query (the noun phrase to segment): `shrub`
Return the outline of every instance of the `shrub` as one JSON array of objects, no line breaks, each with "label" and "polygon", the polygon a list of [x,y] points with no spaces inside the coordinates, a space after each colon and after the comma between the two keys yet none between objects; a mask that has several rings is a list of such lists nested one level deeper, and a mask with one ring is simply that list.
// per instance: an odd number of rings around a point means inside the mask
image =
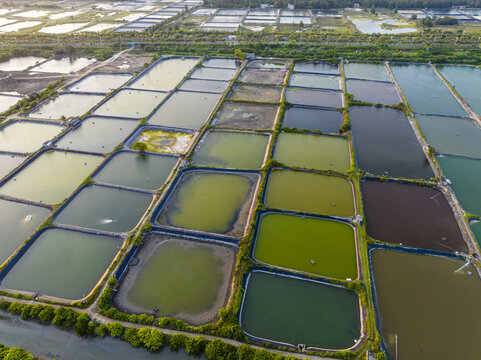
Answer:
[{"label": "shrub", "polygon": [[111,337],[116,338],[120,337],[122,336],[124,332],[124,328],[119,322],[108,323],[107,327]]},{"label": "shrub", "polygon": [[138,331],[139,339],[143,343],[145,348],[152,352],[157,351],[163,346],[164,340],[164,335],[159,330],[151,328],[143,328]]},{"label": "shrub", "polygon": [[233,360],[238,359],[238,356],[235,347],[231,345],[226,343],[219,339],[215,339],[207,345],[205,350],[205,354],[208,360]]},{"label": "shrub", "polygon": [[82,336],[87,335],[90,318],[87,314],[83,313],[78,316],[78,317],[76,322],[74,326],[74,329],[77,334],[77,335]]},{"label": "shrub", "polygon": [[169,347],[171,351],[176,351],[185,346],[188,339],[188,338],[186,335],[182,334],[174,334],[170,339],[169,343]]},{"label": "shrub", "polygon": [[124,334],[124,339],[130,343],[133,347],[140,347],[142,344],[138,335],[138,330],[134,328],[128,327]]},{"label": "shrub", "polygon": [[203,353],[205,349],[207,344],[207,340],[204,337],[200,336],[196,336],[198,337],[189,338],[186,343],[186,353],[190,355],[199,355]]}]

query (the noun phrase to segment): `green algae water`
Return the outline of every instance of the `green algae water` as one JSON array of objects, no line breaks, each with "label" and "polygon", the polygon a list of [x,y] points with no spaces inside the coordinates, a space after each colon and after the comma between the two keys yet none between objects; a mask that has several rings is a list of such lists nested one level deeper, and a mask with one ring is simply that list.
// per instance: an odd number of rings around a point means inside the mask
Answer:
[{"label": "green algae water", "polygon": [[181,314],[195,315],[207,311],[213,307],[225,277],[229,278],[229,274],[223,274],[223,259],[214,250],[214,246],[198,243],[175,241],[166,241],[159,245],[149,257],[132,286],[128,291],[127,296],[128,301],[133,305],[149,311],[153,309],[159,309],[159,316],[175,316]]},{"label": "green algae water", "polygon": [[391,67],[396,80],[405,95],[410,106],[415,112],[423,114],[432,114],[452,116],[466,116],[466,113],[439,77],[434,71],[430,65],[424,64],[412,64],[408,65],[392,65]]},{"label": "green algae water", "polygon": [[95,181],[111,184],[150,190],[159,189],[167,179],[178,160],[177,157],[169,156],[162,156],[130,152],[120,152],[113,157],[111,161],[95,176]]},{"label": "green algae water", "polygon": [[261,217],[253,254],[255,259],[262,262],[281,267],[329,277],[333,277],[342,279],[349,278],[353,279],[357,278],[356,244],[353,227],[343,223],[313,218],[271,213],[267,213]]},{"label": "green algae water", "polygon": [[263,162],[269,137],[266,135],[251,133],[228,132],[214,131],[207,134],[204,141],[195,152],[192,163],[207,166],[221,167],[228,168],[256,169],[261,167]]},{"label": "green algae water", "polygon": [[43,143],[55,137],[63,130],[62,126],[47,123],[26,121],[17,121],[0,128],[0,151],[14,152],[19,153],[28,153],[36,151],[41,147]]},{"label": "green algae water", "polygon": [[263,272],[252,272],[249,279],[241,312],[241,327],[248,333],[257,337],[295,345],[300,344],[317,347],[335,349],[348,348],[355,344],[360,335],[360,319],[358,298],[355,293],[339,288],[310,281],[279,276]]},{"label": "green algae water", "polygon": [[73,300],[85,297],[92,289],[106,270],[116,254],[121,243],[120,239],[58,229],[49,229],[41,234],[34,243],[9,272],[2,282],[2,286],[12,289],[36,292],[40,295],[49,295]]},{"label": "green algae water", "polygon": [[479,355],[479,343],[472,340],[481,337],[481,289],[479,275],[472,265],[458,271],[466,262],[437,256],[431,256],[387,250],[373,250],[371,256],[380,328],[383,339],[391,358],[395,360],[397,334],[398,360],[420,360],[433,359],[440,360],[463,359],[476,359]]},{"label": "green algae water", "polygon": [[470,66],[445,65],[437,67],[440,72],[456,90],[468,103],[473,111],[477,113],[478,115],[481,114],[481,99],[479,95],[479,87],[481,83],[481,71],[478,67]]},{"label": "green algae water", "polygon": [[[204,172],[190,172],[183,175],[180,181],[159,217],[172,226],[218,233],[224,233],[231,232],[240,218],[247,217],[248,209],[252,200],[248,195],[254,183],[249,177],[241,175]],[[243,232],[244,223],[241,227]]]},{"label": "green algae water", "polygon": [[8,259],[8,258],[34,231],[50,214],[50,209],[17,202],[8,201],[0,199],[0,212],[2,215],[0,218],[0,227],[2,231],[0,234],[0,265]]},{"label": "green algae water", "polygon": [[56,216],[55,221],[56,223],[76,226],[99,230],[114,232],[126,232],[132,230],[140,220],[152,200],[152,195],[135,191],[131,191],[101,186],[88,186],[75,196],[71,202]]},{"label": "green algae water", "polygon": [[481,189],[480,185],[481,173],[481,161],[469,159],[446,156],[442,156],[437,158],[440,165],[445,175],[452,183],[451,185],[462,207],[469,212],[481,216]]},{"label": "green algae water", "polygon": [[481,158],[481,129],[474,124],[470,119],[434,116],[416,115],[416,119],[428,143],[435,148],[436,152],[443,154],[449,154],[477,158]]},{"label": "green algae water", "polygon": [[324,170],[347,171],[350,167],[350,156],[349,143],[345,138],[305,134],[283,133],[279,135],[276,145],[274,155],[274,159],[288,166],[298,166],[296,167]]},{"label": "green algae water", "polygon": [[282,170],[275,170],[270,173],[269,177],[264,201],[266,206],[286,210],[348,217],[354,215],[355,211],[352,186],[350,182],[345,178],[336,176],[331,176],[305,172]]},{"label": "green algae water", "polygon": [[59,203],[67,197],[102,161],[104,157],[98,156],[56,151],[50,151],[42,154],[13,177],[0,187],[0,193],[6,195],[29,200],[51,204],[55,204]]}]

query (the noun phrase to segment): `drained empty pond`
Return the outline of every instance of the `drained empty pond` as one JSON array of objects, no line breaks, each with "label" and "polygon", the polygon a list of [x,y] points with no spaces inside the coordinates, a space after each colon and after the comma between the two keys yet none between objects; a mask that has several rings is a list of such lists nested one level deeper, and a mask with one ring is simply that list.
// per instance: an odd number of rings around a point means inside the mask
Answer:
[{"label": "drained empty pond", "polygon": [[55,151],[49,151],[42,154],[34,160],[0,187],[0,193],[6,195],[29,200],[51,204],[55,204],[59,203],[67,197],[102,161],[104,157],[84,154]]},{"label": "drained empty pond", "polygon": [[347,290],[311,281],[285,277],[263,272],[252,272],[248,281],[243,306],[241,312],[241,326],[247,333],[256,337],[295,345],[302,344],[308,346],[335,349],[352,347],[360,335],[359,303],[356,294]]},{"label": "drained empty pond", "polygon": [[418,360],[435,359],[440,360],[463,359],[475,359],[479,353],[479,344],[472,340],[481,336],[481,289],[479,275],[472,265],[460,269],[466,262],[435,256],[431,256],[387,250],[372,250],[371,257],[381,334],[390,356],[395,359],[397,334],[398,360]]},{"label": "drained empty pond", "polygon": [[465,252],[468,250],[455,218],[453,211],[443,193],[433,188],[392,182],[370,181],[362,181],[361,186],[366,217],[368,235],[375,239],[390,243],[401,244],[407,246],[450,252],[461,251]]},{"label": "drained empty pond", "polygon": [[50,229],[45,231],[37,238],[33,244],[3,279],[2,286],[11,289],[35,292],[39,295],[46,295],[70,299],[79,299],[88,295],[112,261],[122,241],[117,238],[95,235],[58,229]]},{"label": "drained empty pond", "polygon": [[200,324],[217,320],[217,311],[226,304],[229,293],[231,275],[235,253],[231,247],[187,240],[153,233],[138,254],[139,262],[135,267],[131,267],[122,283],[119,294],[115,299],[116,303],[138,313],[149,313],[154,309],[158,309],[158,315],[162,317],[166,316],[179,318],[190,323]]},{"label": "drained empty pond", "polygon": [[225,101],[217,114],[214,125],[217,127],[223,127],[235,129],[269,130],[273,128],[276,118],[278,110],[278,106],[266,104],[260,104],[237,102]]},{"label": "drained empty pond", "polygon": [[95,177],[95,181],[111,184],[150,190],[155,190],[160,188],[167,179],[177,162],[177,157],[171,156],[162,156],[150,154],[130,152],[118,152],[101,170]]},{"label": "drained empty pond", "polygon": [[132,230],[138,222],[148,207],[152,200],[152,196],[149,194],[101,186],[87,186],[70,201],[55,217],[56,223],[113,232],[126,232]]},{"label": "drained empty pond", "polygon": [[202,171],[190,171],[182,174],[175,188],[161,211],[157,221],[160,225],[167,224],[176,227],[240,236],[244,233],[244,229],[252,202],[255,184],[258,180],[258,176],[251,174],[225,173]]},{"label": "drained empty pond", "polygon": [[261,216],[254,247],[253,256],[258,261],[276,266],[319,275],[344,279],[349,278],[353,279],[357,278],[356,245],[354,231],[352,227],[344,223],[315,218],[273,213],[267,213]]},{"label": "drained empty pond", "polygon": [[140,143],[145,144],[145,151],[160,153],[175,154],[183,153],[189,145],[193,137],[192,133],[184,133],[158,130],[154,128],[146,127],[134,140],[130,147],[135,147],[135,143]]},{"label": "drained empty pond", "polygon": [[269,175],[264,201],[266,206],[286,210],[348,217],[354,215],[355,211],[353,195],[353,189],[351,183],[345,177],[324,175],[306,172],[283,170],[273,170]]},{"label": "drained empty pond", "polygon": [[0,235],[0,265],[10,257],[13,253],[34,231],[50,214],[50,209],[44,207],[40,207],[18,202],[8,201],[0,199],[0,212],[2,216],[0,219],[0,227],[2,228],[2,232]]},{"label": "drained empty pond", "polygon": [[378,175],[388,175],[392,177],[419,178],[429,178],[434,176],[433,172],[418,140],[408,120],[403,112],[395,109],[360,106],[350,107],[354,146],[356,151],[358,167],[367,172]]},{"label": "drained empty pond", "polygon": [[274,155],[274,159],[288,166],[295,166],[305,168],[323,170],[347,171],[350,167],[350,154],[348,140],[342,137],[324,136],[305,134],[288,133],[282,132],[277,139]]},{"label": "drained empty pond", "polygon": [[269,136],[260,134],[252,133],[229,132],[223,131],[214,131],[208,133],[203,141],[193,156],[193,163],[198,165],[231,168],[256,169],[261,167],[264,159]]}]

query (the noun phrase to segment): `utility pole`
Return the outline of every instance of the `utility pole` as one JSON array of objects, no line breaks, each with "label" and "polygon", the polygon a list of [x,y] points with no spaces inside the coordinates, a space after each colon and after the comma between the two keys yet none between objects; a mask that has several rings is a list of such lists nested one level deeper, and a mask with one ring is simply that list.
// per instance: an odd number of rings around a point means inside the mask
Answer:
[{"label": "utility pole", "polygon": [[398,360],[398,335],[397,333],[395,334],[396,352],[395,350],[396,356],[396,360]]}]

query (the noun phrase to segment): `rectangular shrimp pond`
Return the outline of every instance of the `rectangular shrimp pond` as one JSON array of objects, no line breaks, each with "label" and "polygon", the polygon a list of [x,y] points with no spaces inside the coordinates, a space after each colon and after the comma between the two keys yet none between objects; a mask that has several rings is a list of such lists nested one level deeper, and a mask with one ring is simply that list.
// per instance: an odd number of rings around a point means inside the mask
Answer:
[{"label": "rectangular shrimp pond", "polygon": [[395,360],[397,351],[399,360],[420,360],[433,359],[440,360],[463,359],[476,359],[479,355],[479,343],[472,340],[481,337],[481,287],[479,275],[473,265],[466,265],[465,261],[445,257],[424,255],[383,249],[373,249],[370,256],[373,272],[378,319],[383,341],[391,358]]},{"label": "rectangular shrimp pond", "polygon": [[254,197],[255,189],[260,178],[256,173],[236,172],[224,172],[196,170],[182,173],[178,175],[177,183],[171,193],[165,201],[156,220],[157,225],[166,225],[181,228],[224,234],[239,237],[243,235]]},{"label": "rectangular shrimp pond", "polygon": [[75,300],[87,296],[104,273],[114,258],[122,243],[120,238],[96,235],[60,229],[49,229],[40,233],[29,248],[2,280],[1,285],[6,288],[36,293],[40,296],[45,295]]},{"label": "rectangular shrimp pond", "polygon": [[0,128],[0,151],[20,153],[30,153],[39,149],[43,143],[54,138],[62,132],[63,127],[55,124],[44,122],[22,121],[14,121]]},{"label": "rectangular shrimp pond", "polygon": [[353,227],[346,223],[305,216],[295,216],[281,213],[269,212],[261,215],[258,227],[252,257],[258,261],[287,269],[324,276],[345,279],[356,279],[358,275],[355,233]]},{"label": "rectangular shrimp pond", "polygon": [[28,200],[49,204],[56,204],[61,202],[103,161],[103,157],[99,156],[75,153],[56,151],[43,152],[43,153],[18,172],[11,176],[4,184],[0,186],[0,194],[6,195]]},{"label": "rectangular shrimp pond", "polygon": [[218,317],[217,313],[220,308],[226,305],[230,292],[230,282],[235,258],[236,250],[235,246],[209,242],[195,241],[158,233],[150,233],[136,254],[136,266],[130,266],[127,275],[123,278],[118,292],[114,299],[114,303],[120,308],[132,313],[150,313],[155,309],[160,317],[172,316],[196,325],[216,321]]},{"label": "rectangular shrimp pond", "polygon": [[347,178],[340,176],[333,176],[301,171],[281,170],[273,170],[269,174],[264,197],[264,202],[267,207],[308,213],[320,214],[347,217],[353,216],[355,212],[353,189],[353,185]]},{"label": "rectangular shrimp pond", "polygon": [[309,347],[333,349],[340,349],[352,347],[359,340],[361,328],[359,299],[355,293],[342,288],[314,281],[289,277],[261,271],[254,271],[249,275],[240,316],[241,326],[246,333],[262,341],[270,340],[279,343],[296,345],[303,344]]}]

